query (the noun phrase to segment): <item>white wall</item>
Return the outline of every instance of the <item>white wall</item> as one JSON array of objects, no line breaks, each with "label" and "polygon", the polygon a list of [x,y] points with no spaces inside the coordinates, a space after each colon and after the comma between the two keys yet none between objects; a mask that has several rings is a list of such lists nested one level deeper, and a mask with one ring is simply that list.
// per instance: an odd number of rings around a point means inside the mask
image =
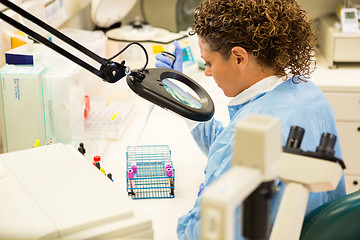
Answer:
[{"label": "white wall", "polygon": [[337,10],[339,5],[344,1],[340,0],[298,0],[299,4],[301,5],[303,9],[307,11],[310,16],[314,19],[325,16],[331,14],[336,13]]}]

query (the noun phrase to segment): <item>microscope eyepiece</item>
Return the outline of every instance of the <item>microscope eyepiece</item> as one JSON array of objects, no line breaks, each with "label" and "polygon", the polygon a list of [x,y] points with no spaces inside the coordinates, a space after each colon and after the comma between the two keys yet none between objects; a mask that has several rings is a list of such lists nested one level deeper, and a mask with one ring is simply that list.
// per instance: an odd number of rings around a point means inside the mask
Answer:
[{"label": "microscope eyepiece", "polygon": [[336,141],[336,136],[332,134],[328,133],[323,133],[321,137],[320,144],[316,149],[316,152],[321,153],[327,154],[333,156],[334,156],[335,153],[334,148]]},{"label": "microscope eyepiece", "polygon": [[301,149],[300,148],[300,147],[304,134],[305,130],[302,128],[298,126],[292,126],[290,130],[286,145],[285,146],[289,148]]}]

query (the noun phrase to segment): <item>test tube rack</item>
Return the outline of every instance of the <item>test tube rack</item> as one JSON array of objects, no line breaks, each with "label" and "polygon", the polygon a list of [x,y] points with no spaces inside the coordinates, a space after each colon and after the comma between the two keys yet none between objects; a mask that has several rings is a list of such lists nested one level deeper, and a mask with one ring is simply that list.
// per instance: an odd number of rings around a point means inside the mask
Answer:
[{"label": "test tube rack", "polygon": [[171,198],[175,197],[174,191],[175,189],[175,170],[171,158],[171,151],[167,145],[146,145],[142,146],[128,146],[126,155],[127,157],[127,191],[129,196],[133,199]]},{"label": "test tube rack", "polygon": [[85,134],[87,139],[98,140],[105,140],[109,141],[114,140],[118,140],[122,135],[125,130],[128,126],[133,115],[133,104],[131,101],[127,100],[106,99],[101,97],[95,96],[90,98],[88,103],[92,106],[89,109],[89,115],[85,118],[84,123]]}]

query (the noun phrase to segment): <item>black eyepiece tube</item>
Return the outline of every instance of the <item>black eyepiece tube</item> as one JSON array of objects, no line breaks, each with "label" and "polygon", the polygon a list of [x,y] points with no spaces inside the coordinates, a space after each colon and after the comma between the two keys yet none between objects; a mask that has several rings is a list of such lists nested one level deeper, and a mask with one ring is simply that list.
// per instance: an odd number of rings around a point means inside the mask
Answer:
[{"label": "black eyepiece tube", "polygon": [[323,133],[321,137],[320,144],[316,149],[316,152],[321,153],[327,154],[329,155],[334,156],[335,153],[334,148],[336,141],[336,135],[328,133]]},{"label": "black eyepiece tube", "polygon": [[288,138],[286,143],[286,147],[291,148],[301,149],[300,148],[300,147],[304,134],[305,130],[302,128],[298,126],[292,126],[290,130]]}]

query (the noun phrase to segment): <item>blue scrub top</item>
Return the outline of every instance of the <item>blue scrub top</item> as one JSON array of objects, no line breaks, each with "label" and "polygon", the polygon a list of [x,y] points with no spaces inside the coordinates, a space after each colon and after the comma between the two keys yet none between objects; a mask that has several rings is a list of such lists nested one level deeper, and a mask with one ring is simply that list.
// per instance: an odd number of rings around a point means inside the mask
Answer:
[{"label": "blue scrub top", "polygon": [[[230,123],[225,128],[221,122],[212,119],[207,122],[198,124],[192,131],[192,135],[200,148],[208,157],[208,162],[204,172],[205,174],[205,181],[199,193],[194,206],[187,214],[179,218],[177,232],[179,239],[200,239],[200,211],[201,191],[203,187],[205,188],[215,181],[225,172],[231,167],[232,151],[236,122],[246,116],[253,114],[258,114],[272,116],[280,119],[283,145],[285,145],[291,126],[299,126],[305,129],[305,134],[300,148],[305,151],[315,151],[316,147],[319,145],[322,133],[331,133],[338,136],[334,114],[332,109],[326,98],[318,87],[310,81],[305,82],[290,78],[277,86],[273,90],[259,94],[251,100],[242,104],[234,106],[229,106]],[[330,200],[337,198],[346,194],[345,188],[344,175],[342,178],[336,190],[328,192],[310,193],[307,209],[307,213],[317,207]],[[270,219],[271,226],[273,225],[285,186],[282,182],[278,182],[279,191],[277,192],[272,200]],[[236,239],[244,239],[241,234],[241,208],[239,207],[236,214]],[[336,157],[342,158],[339,137],[334,148]]]}]

